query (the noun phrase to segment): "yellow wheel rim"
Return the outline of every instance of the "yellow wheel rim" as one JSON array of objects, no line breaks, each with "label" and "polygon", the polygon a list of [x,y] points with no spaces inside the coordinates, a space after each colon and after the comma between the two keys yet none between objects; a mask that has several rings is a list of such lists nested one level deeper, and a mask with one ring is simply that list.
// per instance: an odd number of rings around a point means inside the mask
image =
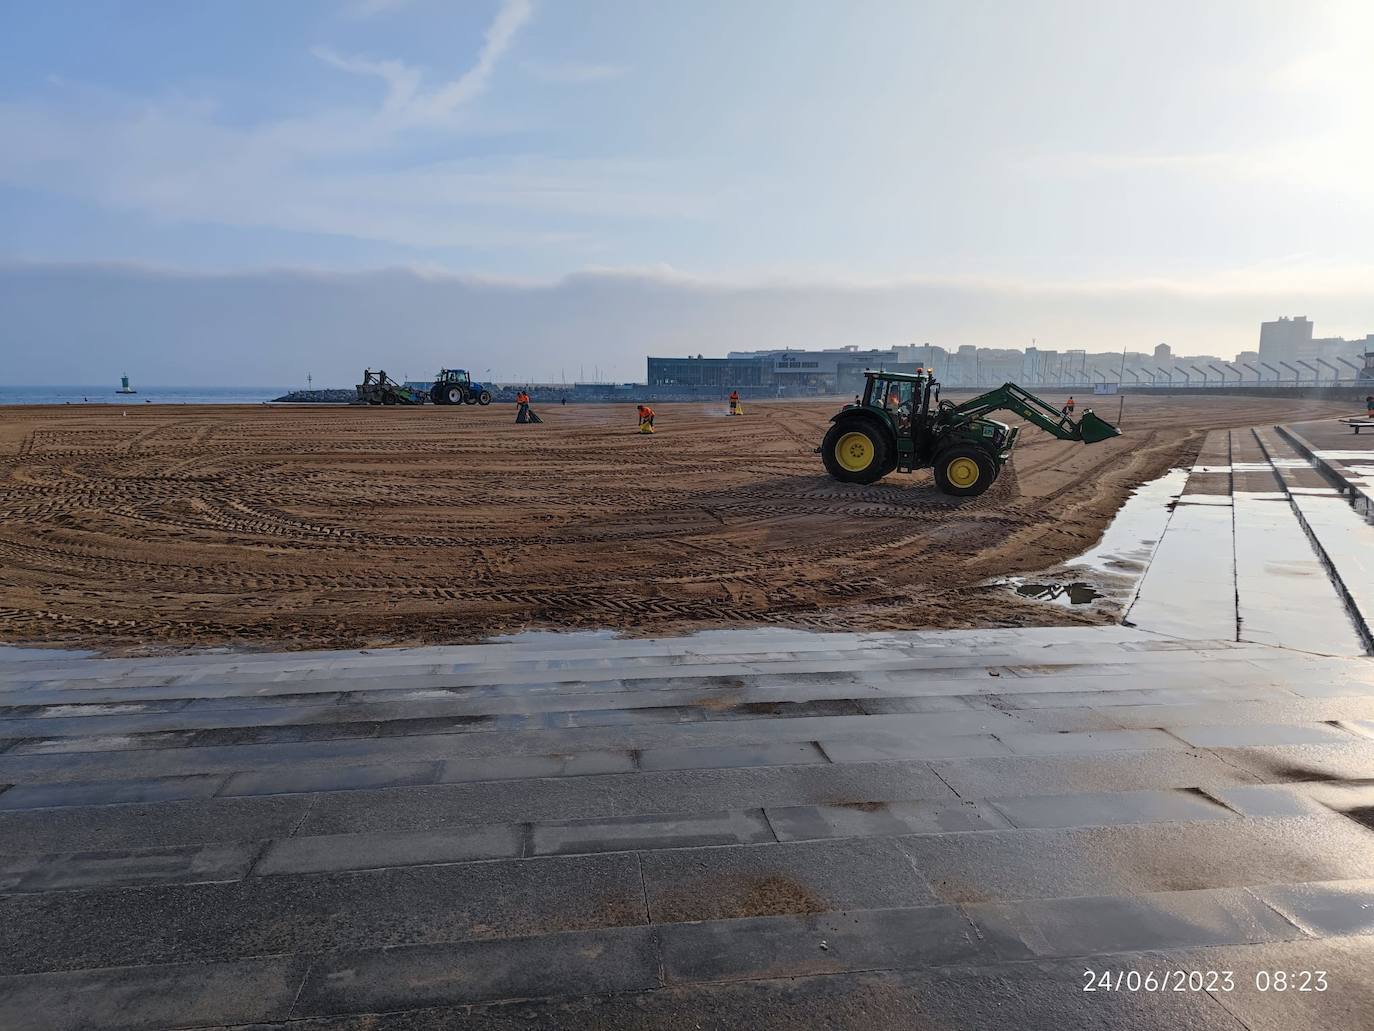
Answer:
[{"label": "yellow wheel rim", "polygon": [[973,459],[965,457],[959,457],[950,462],[946,469],[946,476],[950,483],[960,488],[966,488],[972,486],[979,480],[981,473],[978,463]]},{"label": "yellow wheel rim", "polygon": [[860,432],[850,432],[843,435],[837,442],[835,448],[835,457],[840,466],[850,472],[860,472],[868,468],[874,460],[874,446],[867,434]]}]

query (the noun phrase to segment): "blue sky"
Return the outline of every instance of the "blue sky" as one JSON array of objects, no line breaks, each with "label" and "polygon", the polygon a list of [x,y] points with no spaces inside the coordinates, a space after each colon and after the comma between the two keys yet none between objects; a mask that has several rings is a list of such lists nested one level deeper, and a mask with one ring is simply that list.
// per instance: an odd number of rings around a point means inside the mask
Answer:
[{"label": "blue sky", "polygon": [[[643,352],[691,341],[636,314],[637,337],[618,339],[625,311],[598,307],[598,277],[641,285],[646,306],[673,290],[710,308],[733,291],[750,297],[748,321],[703,332],[693,351],[718,352],[717,338],[768,346],[933,341],[1020,346],[1032,336],[1069,346],[1150,346],[1168,332],[1182,348],[1228,354],[1253,343],[1258,321],[1285,312],[1312,314],[1321,333],[1374,332],[1374,192],[1366,186],[1374,159],[1374,8],[1362,3],[1138,2],[917,3],[758,0],[685,4],[545,0],[348,0],[20,3],[0,9],[0,278],[42,268],[79,306],[94,266],[126,284],[129,265],[173,293],[186,275],[289,286],[303,274],[341,276],[387,311],[397,268],[456,289],[584,291],[558,342],[526,340],[515,304],[508,330],[522,365],[553,369],[552,349],[592,349],[633,376]],[[818,299],[871,294],[881,319],[846,301],[814,332],[789,314],[798,288]],[[328,358],[325,343],[307,338],[252,359],[263,371]],[[61,373],[61,342],[87,330],[67,321],[31,375]],[[134,320],[111,328],[126,350],[153,333]],[[1154,320],[1134,302],[1112,309],[1119,297],[1162,297]],[[412,331],[433,334],[436,323],[417,311]],[[891,298],[921,296],[909,311]]]}]

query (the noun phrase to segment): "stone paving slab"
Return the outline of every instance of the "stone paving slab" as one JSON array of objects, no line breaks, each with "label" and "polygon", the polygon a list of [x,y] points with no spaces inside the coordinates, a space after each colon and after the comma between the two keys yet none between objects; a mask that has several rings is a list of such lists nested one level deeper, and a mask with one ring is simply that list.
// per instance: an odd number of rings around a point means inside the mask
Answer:
[{"label": "stone paving slab", "polygon": [[1230,819],[1234,813],[1197,790],[1154,790],[1150,791],[1113,792],[995,798],[988,801],[1016,828],[1053,828],[1142,823],[1169,823],[1188,821]]},{"label": "stone paving slab", "polygon": [[82,782],[51,784],[15,784],[0,795],[0,810],[32,809],[65,806],[107,805],[122,803],[140,803],[186,799],[204,799],[213,796],[225,781],[224,776],[208,775],[189,775],[137,780]]},{"label": "stone paving slab", "polygon": [[653,933],[647,928],[619,928],[543,936],[539,938],[429,945],[329,955],[313,966],[293,1012],[303,1016],[398,1009],[452,1002],[470,1003],[493,999],[631,991],[659,986],[660,980]]},{"label": "stone paving slab", "polygon": [[666,925],[658,930],[667,984],[714,982],[784,976],[795,977],[867,969],[901,969],[970,960],[983,952],[966,917],[953,906],[909,908]]},{"label": "stone paving slab", "polygon": [[733,812],[614,817],[607,819],[571,821],[535,824],[531,829],[530,852],[534,855],[555,855],[620,851],[639,848],[681,848],[704,845],[741,845],[775,840],[762,809]]},{"label": "stone paving slab", "polygon": [[979,802],[943,800],[915,801],[851,801],[818,806],[769,807],[765,811],[770,825],[779,841],[900,835],[914,833],[942,833],[1003,828],[1011,825],[997,808]]},{"label": "stone paving slab", "polygon": [[[904,851],[894,841],[877,839],[847,839],[830,841],[792,842],[736,848],[695,848],[641,853],[640,858],[650,918],[655,924],[928,905],[939,901]],[[856,869],[864,870],[861,879],[853,876]]]},{"label": "stone paving slab", "polygon": [[1254,893],[1291,922],[1309,934],[1318,936],[1369,935],[1374,934],[1374,878],[1356,881],[1308,884],[1271,885],[1254,888]]},{"label": "stone paving slab", "polygon": [[449,864],[485,859],[516,858],[526,854],[526,826],[519,824],[498,824],[431,832],[341,835],[297,836],[274,842],[253,869],[258,876],[287,873],[316,873],[438,864]]},{"label": "stone paving slab", "polygon": [[97,1028],[109,1031],[267,1022],[289,1016],[309,964],[303,957],[277,956],[214,964],[194,963],[96,969],[0,978],[0,1026],[9,1031],[71,1031]]},{"label": "stone paving slab", "polygon": [[1034,756],[1014,756],[938,761],[929,764],[936,775],[963,798],[974,799],[996,796],[1068,794],[1102,791],[1154,790],[1172,788],[1206,788],[1255,783],[1259,777],[1202,750],[1188,751],[1104,752],[1092,754]]},{"label": "stone paving slab", "polygon": [[261,849],[258,842],[163,846],[154,848],[50,854],[39,853],[7,858],[0,855],[0,893],[26,893],[99,887],[112,887],[164,882],[189,883],[208,881],[235,881],[245,876]]},{"label": "stone paving slab", "polygon": [[922,835],[896,839],[942,900],[956,903],[1097,895],[1121,895],[1287,882],[1356,879],[1374,876],[1374,853],[1370,853],[1371,832],[1350,820],[1329,813],[1321,816],[1034,830],[991,831],[978,834]]},{"label": "stone paving slab", "polygon": [[619,854],[397,868],[353,873],[275,875],[226,884],[190,884],[17,895],[0,898],[0,974],[191,961],[222,961],[279,953],[300,953],[527,935],[645,923],[643,888],[635,855]]},{"label": "stone paving slab", "polygon": [[222,842],[258,841],[289,836],[315,802],[314,796],[302,795],[259,798],[218,799],[0,812],[0,854],[85,851]]},{"label": "stone paving slab", "polygon": [[1248,944],[1304,938],[1304,933],[1247,889],[1206,889],[1191,891],[1141,894],[1129,897],[1083,897],[972,904],[963,908],[993,949],[1005,958],[1076,956],[1210,945]]},{"label": "stone paving slab", "polygon": [[1353,738],[1340,743],[1213,749],[1214,753],[1224,761],[1253,773],[1257,779],[1276,782],[1314,780],[1374,780],[1374,741]]}]

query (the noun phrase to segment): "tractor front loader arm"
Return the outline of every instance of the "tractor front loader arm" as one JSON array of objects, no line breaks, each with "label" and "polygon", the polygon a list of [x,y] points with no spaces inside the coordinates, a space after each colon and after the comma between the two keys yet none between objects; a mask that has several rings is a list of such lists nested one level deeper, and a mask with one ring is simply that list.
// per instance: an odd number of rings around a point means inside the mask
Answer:
[{"label": "tractor front loader arm", "polygon": [[1013,383],[1005,384],[961,404],[941,403],[941,414],[952,425],[964,424],[999,410],[1011,411],[1059,439],[1094,443],[1120,435],[1120,430],[1098,417],[1089,409],[1085,410],[1081,419],[1076,421],[1041,398]]}]

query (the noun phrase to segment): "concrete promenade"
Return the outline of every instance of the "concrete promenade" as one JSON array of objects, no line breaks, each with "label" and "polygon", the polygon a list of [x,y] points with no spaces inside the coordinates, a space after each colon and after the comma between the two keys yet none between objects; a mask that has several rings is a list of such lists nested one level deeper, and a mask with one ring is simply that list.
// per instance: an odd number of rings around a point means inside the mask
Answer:
[{"label": "concrete promenade", "polygon": [[1121,626],[858,634],[763,630],[637,640],[547,635],[501,644],[383,651],[109,659],[0,648],[0,1028],[830,1028],[1338,1029],[1374,1027],[1374,664],[1368,655],[1370,526],[1323,470],[1275,429],[1211,435]]}]

